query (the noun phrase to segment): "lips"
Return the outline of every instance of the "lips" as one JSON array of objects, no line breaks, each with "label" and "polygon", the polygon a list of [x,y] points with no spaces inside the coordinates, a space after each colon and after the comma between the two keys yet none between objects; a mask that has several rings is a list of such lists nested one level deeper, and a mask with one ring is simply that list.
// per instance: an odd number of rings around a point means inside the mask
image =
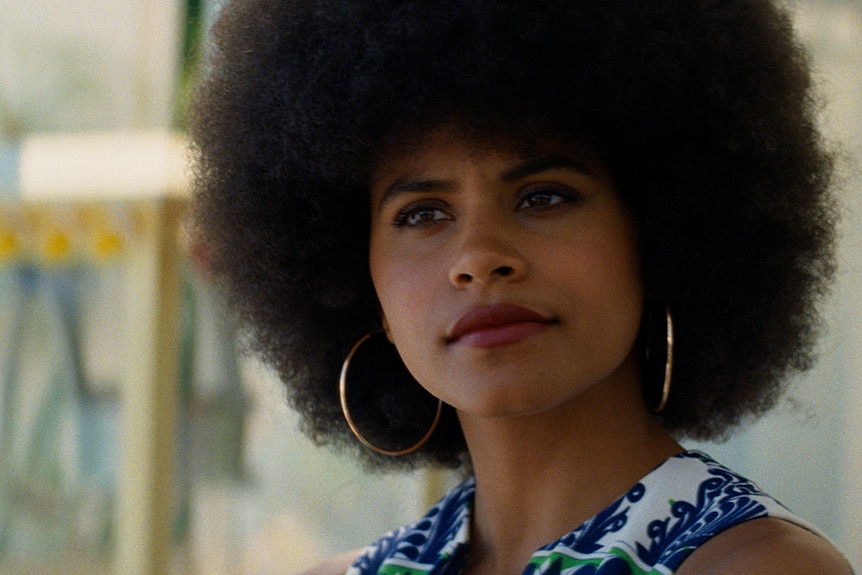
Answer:
[{"label": "lips", "polygon": [[555,321],[534,310],[515,304],[497,304],[472,308],[459,319],[450,330],[447,339],[448,343],[455,343],[478,347],[491,347],[513,343],[542,332],[555,323]]}]

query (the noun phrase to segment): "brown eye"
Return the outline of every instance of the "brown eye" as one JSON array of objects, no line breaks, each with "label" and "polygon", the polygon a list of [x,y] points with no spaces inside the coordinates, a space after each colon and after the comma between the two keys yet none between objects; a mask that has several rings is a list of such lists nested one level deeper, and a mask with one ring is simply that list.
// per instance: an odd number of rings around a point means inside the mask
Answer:
[{"label": "brown eye", "polygon": [[450,215],[444,210],[438,207],[425,205],[412,206],[399,211],[393,223],[397,227],[421,227],[429,225],[439,221],[451,219]]},{"label": "brown eye", "polygon": [[519,210],[532,209],[543,209],[552,208],[559,205],[563,205],[571,203],[577,200],[577,195],[574,191],[568,190],[562,190],[555,188],[541,188],[537,189],[533,189],[523,195],[519,202],[518,207]]}]

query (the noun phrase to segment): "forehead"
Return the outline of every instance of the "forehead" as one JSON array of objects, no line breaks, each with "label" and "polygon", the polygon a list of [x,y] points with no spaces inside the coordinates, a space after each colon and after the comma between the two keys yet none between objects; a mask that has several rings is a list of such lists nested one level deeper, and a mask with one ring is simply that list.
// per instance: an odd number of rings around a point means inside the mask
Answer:
[{"label": "forehead", "polygon": [[603,167],[603,161],[595,148],[582,138],[549,134],[518,133],[511,129],[489,130],[480,131],[458,125],[447,124],[438,128],[392,138],[380,150],[372,163],[371,176],[372,184],[393,171],[426,165],[454,155],[463,156],[467,159],[493,155],[513,160],[533,159],[552,154],[567,155],[584,163]]}]

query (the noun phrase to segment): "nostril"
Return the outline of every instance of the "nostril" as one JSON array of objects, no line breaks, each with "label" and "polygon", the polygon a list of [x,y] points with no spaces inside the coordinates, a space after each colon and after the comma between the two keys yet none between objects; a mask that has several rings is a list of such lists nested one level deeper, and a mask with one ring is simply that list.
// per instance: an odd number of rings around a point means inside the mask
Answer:
[{"label": "nostril", "polygon": [[[451,270],[450,280],[452,284],[458,287],[465,287],[474,283],[486,285],[497,280],[514,281],[522,274],[522,269],[517,265],[505,265],[487,266],[482,262],[472,262],[472,264],[465,266],[469,269],[465,270],[460,264],[457,268]],[[471,273],[477,270],[481,273]]]}]

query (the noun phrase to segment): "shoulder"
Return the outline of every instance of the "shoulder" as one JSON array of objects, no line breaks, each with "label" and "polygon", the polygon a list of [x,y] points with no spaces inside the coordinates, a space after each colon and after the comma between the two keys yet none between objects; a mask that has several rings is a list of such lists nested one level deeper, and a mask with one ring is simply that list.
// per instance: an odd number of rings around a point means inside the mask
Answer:
[{"label": "shoulder", "polygon": [[330,558],[310,569],[301,573],[300,575],[344,575],[361,553],[361,549],[356,549]]},{"label": "shoulder", "polygon": [[828,541],[798,525],[776,518],[763,518],[746,522],[724,531],[696,550],[678,569],[677,575],[783,575],[787,573],[798,575],[852,575],[852,571],[847,561]]}]

